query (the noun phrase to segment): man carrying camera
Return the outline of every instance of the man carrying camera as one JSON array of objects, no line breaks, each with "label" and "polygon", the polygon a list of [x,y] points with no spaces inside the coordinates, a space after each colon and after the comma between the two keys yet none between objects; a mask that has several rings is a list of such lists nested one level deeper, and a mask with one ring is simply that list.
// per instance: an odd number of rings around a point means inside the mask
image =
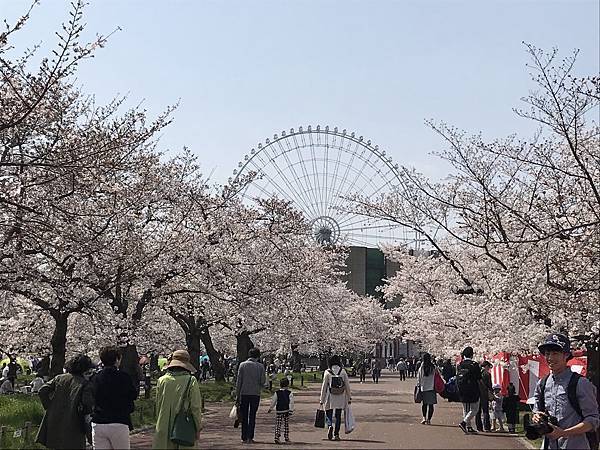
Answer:
[{"label": "man carrying camera", "polygon": [[591,449],[590,442],[597,438],[594,434],[600,424],[600,419],[595,387],[588,379],[572,372],[566,363],[572,356],[568,337],[561,334],[550,334],[538,348],[540,352],[546,359],[551,371],[550,375],[541,379],[536,386],[533,422],[537,424],[549,423],[552,431],[545,435],[543,449]]}]

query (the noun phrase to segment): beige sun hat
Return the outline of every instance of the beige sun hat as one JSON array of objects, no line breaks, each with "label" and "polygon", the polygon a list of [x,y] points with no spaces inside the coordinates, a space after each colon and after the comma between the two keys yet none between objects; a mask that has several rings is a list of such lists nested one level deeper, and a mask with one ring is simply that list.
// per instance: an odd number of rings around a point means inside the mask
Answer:
[{"label": "beige sun hat", "polygon": [[177,367],[181,367],[191,372],[192,373],[196,373],[196,368],[190,363],[191,359],[188,351],[184,350],[176,350],[171,354],[171,359],[166,368]]}]

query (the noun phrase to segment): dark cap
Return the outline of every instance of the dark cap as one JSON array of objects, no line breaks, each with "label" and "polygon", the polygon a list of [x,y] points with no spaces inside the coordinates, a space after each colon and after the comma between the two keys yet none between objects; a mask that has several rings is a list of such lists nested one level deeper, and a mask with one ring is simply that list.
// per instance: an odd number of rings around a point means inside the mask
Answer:
[{"label": "dark cap", "polygon": [[568,337],[563,334],[557,333],[548,335],[543,343],[538,346],[538,349],[542,354],[546,351],[552,350],[557,351],[561,351],[566,353],[571,354],[570,342]]}]

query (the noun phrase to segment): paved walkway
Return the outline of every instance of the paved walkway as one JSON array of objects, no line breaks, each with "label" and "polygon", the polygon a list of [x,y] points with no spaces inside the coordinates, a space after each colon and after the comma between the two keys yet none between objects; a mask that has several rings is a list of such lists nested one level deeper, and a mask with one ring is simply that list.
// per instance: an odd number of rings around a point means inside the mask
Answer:
[{"label": "paved walkway", "polygon": [[[385,373],[378,385],[368,381],[364,384],[351,380],[354,413],[357,424],[355,431],[348,435],[342,435],[342,442],[327,441],[326,432],[313,427],[315,411],[318,406],[318,393],[320,385],[312,384],[309,389],[294,394],[296,399],[296,411],[290,422],[291,444],[286,446],[294,449],[333,448],[397,449],[418,448],[457,449],[522,449],[529,448],[519,437],[506,434],[482,433],[478,435],[466,435],[456,426],[462,411],[461,404],[449,403],[440,398],[431,425],[420,425],[421,416],[420,407],[412,401],[414,378],[401,383],[393,373]],[[240,444],[240,429],[234,429],[228,415],[231,406],[209,404],[203,421],[204,425],[199,448],[219,449],[248,448],[251,446]],[[277,448],[273,441],[275,415],[267,413],[268,401],[263,399],[257,416],[256,443],[251,448]],[[142,433],[132,437],[132,448],[151,448],[151,433]]]}]

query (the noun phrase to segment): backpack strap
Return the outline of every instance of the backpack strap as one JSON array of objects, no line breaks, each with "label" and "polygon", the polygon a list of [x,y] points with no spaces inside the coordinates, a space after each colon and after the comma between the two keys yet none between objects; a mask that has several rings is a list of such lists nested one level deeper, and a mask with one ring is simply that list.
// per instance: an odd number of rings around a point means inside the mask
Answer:
[{"label": "backpack strap", "polygon": [[546,385],[549,375],[545,375],[540,381],[540,398],[538,404],[539,410],[541,411],[545,411],[545,389]]},{"label": "backpack strap", "polygon": [[342,369],[340,366],[340,369],[337,375],[339,377],[341,373]]},{"label": "backpack strap", "polygon": [[579,402],[577,398],[577,385],[579,380],[582,376],[578,373],[572,371],[572,374],[567,387],[567,392],[569,401],[571,405],[578,415],[584,418]]}]

